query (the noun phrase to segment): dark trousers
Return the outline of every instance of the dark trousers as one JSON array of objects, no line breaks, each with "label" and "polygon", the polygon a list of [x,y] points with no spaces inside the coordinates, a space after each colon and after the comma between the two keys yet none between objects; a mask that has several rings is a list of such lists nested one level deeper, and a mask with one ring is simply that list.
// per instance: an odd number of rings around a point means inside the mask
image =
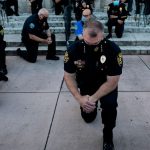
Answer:
[{"label": "dark trousers", "polygon": [[[113,129],[116,125],[117,109],[116,109],[118,105],[117,102],[118,93],[117,89],[102,98],[100,100],[102,110],[101,114],[102,120],[103,125],[104,123],[103,134],[103,139],[105,142],[112,143],[113,137]],[[91,122],[96,118],[97,114],[97,108],[92,112],[91,113],[87,113],[83,111],[82,106],[81,109],[81,115],[85,122],[89,123]],[[88,89],[86,88],[88,87],[81,89],[80,90],[81,95],[91,95],[95,93],[96,92],[96,88],[92,88]],[[97,107],[97,104],[96,105]]]},{"label": "dark trousers", "polygon": [[[142,10],[141,5],[143,2],[144,4],[145,5],[145,4],[144,0],[135,0],[136,8],[136,12],[134,13],[139,14],[141,13],[141,8]],[[144,6],[144,7],[145,7],[145,6]]]},{"label": "dark trousers", "polygon": [[38,11],[42,8],[42,4],[43,0],[37,0],[31,3],[31,10],[32,14],[34,14],[38,13]]},{"label": "dark trousers", "polygon": [[53,0],[55,8],[55,15],[59,15],[64,12],[62,5],[63,5],[61,0],[59,3],[55,3],[55,1]]},{"label": "dark trousers", "polygon": [[69,5],[67,6],[65,6],[64,11],[64,17],[65,25],[65,29],[66,41],[68,41],[71,33],[71,11],[72,7]]},{"label": "dark trousers", "polygon": [[132,12],[133,0],[128,0],[128,11],[131,12]]},{"label": "dark trousers", "polygon": [[5,69],[6,67],[6,54],[5,53],[6,43],[7,42],[3,41],[1,42],[0,43],[0,69]]},{"label": "dark trousers", "polygon": [[[8,15],[18,14],[18,0],[7,0],[5,4],[6,10],[7,15],[10,16]],[[14,6],[14,12],[11,8],[11,6]]]},{"label": "dark trousers", "polygon": [[[24,46],[25,46],[27,51],[23,52],[25,51],[21,51],[20,56],[24,59],[29,62],[34,63],[36,62],[38,53],[38,49],[39,43],[32,40],[26,40],[22,39],[23,44],[24,42]],[[55,35],[53,34],[51,35],[52,41],[52,43],[48,45],[48,48],[46,57],[49,58],[55,56],[56,52],[56,46]],[[41,34],[42,37],[40,38],[45,38],[46,40],[47,36],[43,34],[43,35]]]},{"label": "dark trousers", "polygon": [[79,21],[82,19],[82,10],[81,10],[77,8],[75,8],[75,18],[78,22]]},{"label": "dark trousers", "polygon": [[145,7],[144,14],[146,15],[150,15],[150,0],[146,0],[145,3]]},{"label": "dark trousers", "polygon": [[124,22],[123,24],[119,24],[115,18],[115,20],[109,19],[108,22],[108,30],[109,34],[112,34],[112,27],[115,26],[115,32],[117,37],[120,38],[122,37],[124,30]]}]

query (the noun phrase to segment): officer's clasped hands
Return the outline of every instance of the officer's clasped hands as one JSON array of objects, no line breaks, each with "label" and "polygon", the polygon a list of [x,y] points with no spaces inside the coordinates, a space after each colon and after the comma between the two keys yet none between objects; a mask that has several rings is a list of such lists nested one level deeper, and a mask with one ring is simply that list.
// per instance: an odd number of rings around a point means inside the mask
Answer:
[{"label": "officer's clasped hands", "polygon": [[84,95],[86,96],[81,96],[80,100],[79,101],[80,105],[86,113],[90,113],[90,112],[94,111],[94,110],[96,107],[96,103],[91,101],[90,100],[90,96],[88,95]]}]

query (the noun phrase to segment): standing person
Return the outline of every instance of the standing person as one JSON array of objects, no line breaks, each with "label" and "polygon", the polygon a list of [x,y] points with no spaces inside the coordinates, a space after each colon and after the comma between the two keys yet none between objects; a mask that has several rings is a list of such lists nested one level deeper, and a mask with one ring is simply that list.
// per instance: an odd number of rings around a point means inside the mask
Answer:
[{"label": "standing person", "polygon": [[29,0],[31,3],[31,10],[32,14],[34,14],[38,13],[38,11],[42,8],[42,4],[43,0]]},{"label": "standing person", "polygon": [[47,22],[48,14],[48,10],[44,8],[43,8],[39,10],[38,14],[35,14],[27,18],[24,24],[22,31],[22,41],[24,44],[27,50],[28,51],[24,52],[19,49],[17,49],[17,54],[21,57],[29,62],[34,63],[36,62],[37,57],[38,53],[38,49],[39,43],[44,43],[48,45],[48,49],[46,57],[47,60],[59,60],[59,57],[55,56],[56,54],[56,46],[55,35],[51,33],[50,34],[49,26]]},{"label": "standing person", "polygon": [[108,24],[107,22],[108,30],[109,33],[106,38],[112,38],[112,27],[115,26],[115,32],[117,37],[120,38],[122,37],[124,30],[124,23],[126,18],[127,20],[128,11],[126,9],[126,5],[118,0],[112,0],[112,4],[111,2],[108,6],[107,14],[108,12]]},{"label": "standing person", "polygon": [[62,5],[63,5],[63,1],[61,0],[53,0],[55,9],[55,15],[59,15],[64,12]]},{"label": "standing person", "polygon": [[121,51],[119,47],[114,43],[108,40],[104,39],[104,28],[102,24],[98,21],[87,21],[84,25],[83,40],[75,42],[66,52],[64,58],[64,78],[68,88],[72,94],[79,104],[81,109],[81,115],[85,122],[88,123],[92,122],[97,116],[97,104],[100,100],[102,111],[102,123],[104,124],[103,135],[103,150],[114,150],[113,137],[113,129],[116,124],[117,110],[118,84],[120,76],[122,72],[123,61]]},{"label": "standing person", "polygon": [[[14,15],[19,16],[18,9],[18,0],[6,0],[5,5],[6,12],[7,16],[11,16]],[[10,7],[13,6],[14,6],[14,10]]]}]

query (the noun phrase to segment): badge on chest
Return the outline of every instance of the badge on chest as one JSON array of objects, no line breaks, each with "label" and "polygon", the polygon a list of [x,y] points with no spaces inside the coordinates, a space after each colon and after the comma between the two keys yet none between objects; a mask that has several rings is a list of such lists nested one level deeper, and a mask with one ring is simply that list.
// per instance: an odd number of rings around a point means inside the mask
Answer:
[{"label": "badge on chest", "polygon": [[80,68],[80,70],[85,67],[85,61],[81,60],[76,60],[78,61],[74,61],[74,63],[79,70]]},{"label": "badge on chest", "polygon": [[100,63],[104,64],[106,61],[106,56],[104,55],[103,54],[100,58]]}]

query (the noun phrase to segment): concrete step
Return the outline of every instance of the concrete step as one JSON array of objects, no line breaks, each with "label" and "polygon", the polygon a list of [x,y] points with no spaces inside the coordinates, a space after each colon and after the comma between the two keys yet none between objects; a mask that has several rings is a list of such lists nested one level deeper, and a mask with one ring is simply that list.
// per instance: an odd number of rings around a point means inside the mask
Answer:
[{"label": "concrete step", "polygon": [[[124,32],[127,33],[150,33],[150,25],[149,27],[145,27],[141,26],[140,27],[136,26],[125,26]],[[7,27],[9,28],[5,28],[5,34],[21,34],[22,28],[23,27],[15,28],[17,27],[11,28],[13,27]],[[65,33],[65,27],[61,26],[63,27],[59,27],[55,26],[56,27],[52,27],[50,28],[52,32],[57,33]],[[105,33],[109,32],[108,31],[107,27],[105,25]],[[71,27],[71,32],[74,33],[74,27]]]},{"label": "concrete step", "polygon": [[[120,46],[121,49],[123,54],[126,55],[148,55],[146,54],[150,55],[150,47],[148,46]],[[22,46],[20,47],[7,47],[6,50],[6,55],[8,56],[12,56],[17,55],[16,53],[16,49],[18,48],[22,48],[20,49],[24,51],[26,50],[24,46],[23,48]],[[56,49],[58,51],[56,51],[58,55],[64,55],[64,53],[67,49],[66,46],[57,46]],[[38,54],[41,55],[46,55],[47,51],[47,46],[39,46],[39,50]]]},{"label": "concrete step", "polygon": [[[123,37],[118,39],[113,33],[113,38],[110,40],[112,40],[118,44],[120,46],[149,46],[150,44],[150,34],[148,33],[124,33]],[[15,47],[20,46],[22,45],[21,40],[21,35],[19,34],[6,34],[5,37],[5,39],[7,42],[8,47]],[[57,46],[64,46],[65,44],[65,35],[63,34],[56,34],[56,42]],[[74,42],[75,36],[73,33],[70,37],[70,43]],[[44,44],[39,44],[42,45]]]},{"label": "concrete step", "polygon": [[[22,28],[24,23],[23,21],[12,21],[10,22],[5,24],[5,28]],[[48,22],[50,27],[64,27],[65,25],[65,24],[64,20],[60,20],[52,21],[49,20]],[[125,25],[126,26],[136,26],[137,27],[138,26],[138,22],[137,22],[133,20],[126,20]],[[73,28],[76,21],[74,20],[72,22],[71,20],[71,25]],[[104,24],[108,21],[106,20],[98,20],[100,21]],[[144,24],[139,24],[142,25]]]},{"label": "concrete step", "polygon": [[[16,52],[17,49],[19,48],[23,51],[27,50],[24,48],[26,47],[20,46],[16,46],[18,47],[6,47],[5,52],[6,50],[6,55],[17,55]],[[66,46],[57,46],[56,48],[57,52],[56,50],[57,54],[62,55],[63,55],[66,50],[67,50]],[[39,47],[38,51],[39,49],[38,54],[41,55],[46,55],[47,51],[47,46],[39,46]]]},{"label": "concrete step", "polygon": [[[10,16],[8,17],[9,21],[13,20],[14,21],[22,21],[20,20],[25,21],[25,19],[31,15],[32,14],[27,13],[26,14],[22,14],[19,16]],[[107,13],[105,12],[95,12],[92,14],[101,20],[107,20],[108,16],[107,18]],[[63,15],[55,15],[54,13],[50,13],[49,16],[49,18],[48,19],[52,21],[61,20],[63,20]],[[130,20],[134,20],[135,16],[136,15],[131,15],[133,16],[128,16],[129,21]],[[72,15],[72,19],[75,19],[75,16],[73,12]],[[143,15],[142,15],[138,18],[143,19]]]}]

